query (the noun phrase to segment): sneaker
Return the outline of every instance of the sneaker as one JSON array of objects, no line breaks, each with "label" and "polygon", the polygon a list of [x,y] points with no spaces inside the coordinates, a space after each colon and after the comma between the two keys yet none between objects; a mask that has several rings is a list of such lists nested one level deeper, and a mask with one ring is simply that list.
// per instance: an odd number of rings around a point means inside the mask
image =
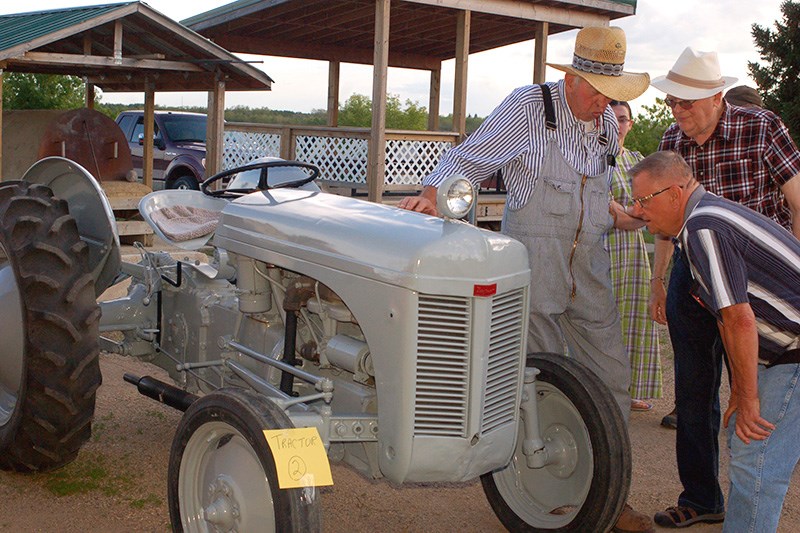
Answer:
[{"label": "sneaker", "polygon": [[690,526],[697,523],[719,523],[724,521],[725,513],[707,513],[701,514],[691,507],[678,505],[667,508],[666,510],[655,514],[654,519],[655,523],[666,528],[681,528]]},{"label": "sneaker", "polygon": [[625,504],[624,508],[612,530],[615,533],[655,533],[653,520],[648,516],[642,513],[635,511],[629,504]]},{"label": "sneaker", "polygon": [[667,428],[673,429],[677,429],[677,408],[675,407],[671,412],[663,417],[661,421],[661,425]]}]

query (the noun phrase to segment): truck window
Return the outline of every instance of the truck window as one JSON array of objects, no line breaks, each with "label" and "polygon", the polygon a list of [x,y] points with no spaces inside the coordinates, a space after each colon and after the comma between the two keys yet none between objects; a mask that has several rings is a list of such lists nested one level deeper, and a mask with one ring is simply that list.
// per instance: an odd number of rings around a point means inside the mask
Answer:
[{"label": "truck window", "polygon": [[132,115],[123,115],[120,119],[119,126],[122,131],[124,135],[128,136],[130,132],[132,125],[136,118]]},{"label": "truck window", "polygon": [[202,116],[171,114],[162,117],[162,122],[168,138],[175,142],[205,142],[206,138],[206,117]]},{"label": "truck window", "polygon": [[[129,136],[129,141],[134,143],[138,142],[139,135],[144,133],[143,117],[139,117],[134,127],[130,137]],[[154,126],[154,134],[156,138],[159,137],[159,129],[157,123]]]}]

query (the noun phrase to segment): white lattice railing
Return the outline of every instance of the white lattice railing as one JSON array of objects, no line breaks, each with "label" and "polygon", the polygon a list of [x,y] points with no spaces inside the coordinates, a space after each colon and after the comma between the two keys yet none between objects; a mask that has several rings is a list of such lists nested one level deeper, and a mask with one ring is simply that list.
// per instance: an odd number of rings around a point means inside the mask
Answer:
[{"label": "white lattice railing", "polygon": [[[296,127],[235,123],[225,124],[223,160],[223,170],[244,164],[258,157],[275,156],[312,163],[320,168],[322,180],[357,187],[366,187],[369,143],[369,129],[356,128]],[[456,143],[457,137],[455,133],[391,131],[387,133],[384,185],[386,189],[415,187],[421,184],[422,178],[433,170],[444,152]]]}]

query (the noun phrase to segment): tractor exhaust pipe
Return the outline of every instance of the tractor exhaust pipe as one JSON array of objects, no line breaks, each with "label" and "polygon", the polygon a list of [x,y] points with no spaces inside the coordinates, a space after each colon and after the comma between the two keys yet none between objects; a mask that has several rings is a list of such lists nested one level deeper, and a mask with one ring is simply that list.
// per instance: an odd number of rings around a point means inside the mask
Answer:
[{"label": "tractor exhaust pipe", "polygon": [[149,376],[139,377],[129,373],[125,373],[123,377],[124,381],[136,385],[139,393],[166,405],[179,410],[185,412],[192,403],[199,398],[195,395],[187,392]]}]

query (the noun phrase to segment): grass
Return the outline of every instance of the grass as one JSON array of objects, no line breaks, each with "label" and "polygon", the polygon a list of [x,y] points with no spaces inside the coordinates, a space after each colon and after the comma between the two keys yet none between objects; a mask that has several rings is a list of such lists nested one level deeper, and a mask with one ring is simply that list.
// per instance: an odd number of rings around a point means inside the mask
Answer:
[{"label": "grass", "polygon": [[[44,489],[56,497],[66,497],[77,495],[94,493],[114,498],[136,509],[161,506],[164,502],[162,498],[146,490],[139,480],[140,476],[131,465],[131,455],[127,454],[120,458],[111,459],[101,452],[105,446],[115,446],[115,442],[125,442],[126,438],[114,413],[110,412],[94,420],[91,443],[82,449],[75,461],[58,470],[37,475]],[[147,414],[152,417],[157,418],[165,417],[162,412],[154,411]]]}]

